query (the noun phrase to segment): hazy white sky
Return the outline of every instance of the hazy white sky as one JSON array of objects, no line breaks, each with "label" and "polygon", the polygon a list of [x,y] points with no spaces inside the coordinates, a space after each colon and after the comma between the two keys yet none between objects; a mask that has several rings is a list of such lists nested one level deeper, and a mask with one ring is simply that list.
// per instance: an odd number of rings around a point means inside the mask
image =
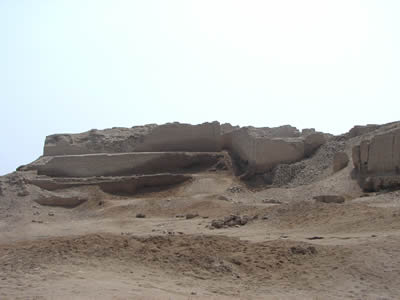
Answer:
[{"label": "hazy white sky", "polygon": [[45,136],[53,133],[85,131],[91,129],[175,121],[193,123],[216,120],[240,125],[271,126],[290,124],[300,128],[314,127],[318,130],[339,134],[346,131],[356,124],[383,123],[399,119],[400,97],[400,0],[262,0],[180,0],[101,1],[63,0],[0,0],[0,139],[0,174],[11,172],[20,164],[27,163],[41,155]]}]

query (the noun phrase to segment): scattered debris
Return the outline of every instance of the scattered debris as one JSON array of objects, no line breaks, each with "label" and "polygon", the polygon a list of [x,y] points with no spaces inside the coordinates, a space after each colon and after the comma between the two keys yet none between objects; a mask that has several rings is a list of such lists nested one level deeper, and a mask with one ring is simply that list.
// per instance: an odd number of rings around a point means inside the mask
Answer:
[{"label": "scattered debris", "polygon": [[234,186],[230,187],[226,190],[232,193],[239,193],[243,192],[243,189],[239,186]]},{"label": "scattered debris", "polygon": [[220,228],[222,228],[233,227],[237,225],[240,226],[246,225],[250,220],[250,217],[245,215],[246,216],[231,215],[227,217],[226,217],[223,219],[216,219],[211,222],[211,227],[219,229]]}]

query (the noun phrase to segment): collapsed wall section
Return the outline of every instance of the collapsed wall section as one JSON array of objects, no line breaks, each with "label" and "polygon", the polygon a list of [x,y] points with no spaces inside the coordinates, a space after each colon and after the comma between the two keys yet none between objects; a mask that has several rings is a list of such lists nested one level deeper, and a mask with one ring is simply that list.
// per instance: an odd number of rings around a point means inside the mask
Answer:
[{"label": "collapsed wall section", "polygon": [[190,171],[197,171],[209,168],[216,164],[223,158],[223,154],[219,153],[199,152],[147,152],[143,153],[98,154],[54,156],[49,160],[45,160],[43,163],[36,166],[39,175],[45,175],[55,177],[83,177],[106,176],[125,176],[146,174],[169,173],[175,173],[173,172],[184,173]]},{"label": "collapsed wall section", "polygon": [[279,164],[296,162],[308,156],[326,141],[323,133],[313,133],[306,136],[278,138],[269,136],[258,132],[253,128],[242,128],[223,135],[224,147],[230,150],[233,155],[239,159],[241,164],[246,167],[245,171],[251,174],[266,172]]},{"label": "collapsed wall section", "polygon": [[254,155],[255,168],[254,168],[256,172],[264,172],[271,169],[279,164],[286,163],[290,163],[298,161],[304,158],[305,154],[304,149],[304,141],[299,138],[289,138],[283,139],[273,138],[275,139],[255,138],[255,150]]}]

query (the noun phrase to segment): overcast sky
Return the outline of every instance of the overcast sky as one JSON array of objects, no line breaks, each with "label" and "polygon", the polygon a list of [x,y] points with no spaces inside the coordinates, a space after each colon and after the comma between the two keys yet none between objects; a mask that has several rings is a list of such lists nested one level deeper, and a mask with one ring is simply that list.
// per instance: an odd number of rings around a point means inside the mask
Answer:
[{"label": "overcast sky", "polygon": [[394,0],[300,0],[241,0],[183,0],[179,1],[159,0],[122,1],[48,0],[0,0],[0,139],[0,174],[11,172],[18,166],[29,162],[41,155],[45,136],[54,133],[71,133],[117,126],[130,126],[148,123],[182,122],[197,123],[216,120],[236,125],[275,126],[290,124],[300,129],[310,127],[336,134],[347,132],[354,124],[383,123],[398,120],[400,104],[400,0]]}]

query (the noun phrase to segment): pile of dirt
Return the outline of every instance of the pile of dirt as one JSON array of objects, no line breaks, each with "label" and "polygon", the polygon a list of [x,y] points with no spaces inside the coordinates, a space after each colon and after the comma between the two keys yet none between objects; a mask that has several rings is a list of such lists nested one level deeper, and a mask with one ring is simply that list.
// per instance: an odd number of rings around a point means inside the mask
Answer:
[{"label": "pile of dirt", "polygon": [[[37,268],[43,268],[47,265],[53,265],[74,264],[83,259],[94,262],[104,260],[111,260],[122,261],[125,265],[141,264],[190,276],[216,277],[227,276],[238,278],[251,276],[253,279],[255,274],[264,274],[259,279],[271,277],[288,272],[294,269],[301,269],[318,256],[326,256],[332,250],[319,246],[312,246],[306,243],[283,241],[252,243],[234,238],[226,237],[189,235],[179,236],[152,236],[148,237],[122,236],[107,234],[95,234],[86,236],[54,238],[31,242],[27,241],[9,245],[0,245],[0,262],[3,274],[24,273],[34,273]],[[296,251],[299,249],[307,249],[304,251]],[[309,251],[311,246],[314,251]]]}]

